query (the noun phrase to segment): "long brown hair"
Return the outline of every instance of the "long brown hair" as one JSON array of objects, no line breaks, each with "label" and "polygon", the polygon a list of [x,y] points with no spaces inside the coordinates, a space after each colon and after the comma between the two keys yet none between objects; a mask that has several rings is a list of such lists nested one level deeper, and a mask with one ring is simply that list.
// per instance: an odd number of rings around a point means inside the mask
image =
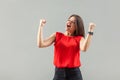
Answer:
[{"label": "long brown hair", "polygon": [[75,17],[76,20],[75,21],[76,29],[74,33],[74,36],[81,36],[85,37],[85,33],[84,26],[82,18],[78,15],[74,14],[73,14],[68,18]]}]

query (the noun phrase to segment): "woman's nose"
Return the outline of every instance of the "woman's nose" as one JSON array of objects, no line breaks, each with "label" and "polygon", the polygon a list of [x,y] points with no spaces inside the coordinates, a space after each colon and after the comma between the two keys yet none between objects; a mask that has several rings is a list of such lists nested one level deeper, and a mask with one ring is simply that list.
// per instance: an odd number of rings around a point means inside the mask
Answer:
[{"label": "woman's nose", "polygon": [[70,26],[71,22],[72,21],[67,21],[67,25],[68,23]]}]

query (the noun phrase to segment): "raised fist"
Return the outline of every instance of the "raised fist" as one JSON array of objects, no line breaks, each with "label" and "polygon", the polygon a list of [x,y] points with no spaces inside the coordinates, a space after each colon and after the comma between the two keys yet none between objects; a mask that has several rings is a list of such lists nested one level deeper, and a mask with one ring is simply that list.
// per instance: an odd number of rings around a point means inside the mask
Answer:
[{"label": "raised fist", "polygon": [[45,25],[46,21],[45,19],[41,19],[40,22],[40,26],[43,27]]},{"label": "raised fist", "polygon": [[94,29],[96,25],[97,24],[91,23],[89,25],[89,30],[87,31],[93,32]]}]

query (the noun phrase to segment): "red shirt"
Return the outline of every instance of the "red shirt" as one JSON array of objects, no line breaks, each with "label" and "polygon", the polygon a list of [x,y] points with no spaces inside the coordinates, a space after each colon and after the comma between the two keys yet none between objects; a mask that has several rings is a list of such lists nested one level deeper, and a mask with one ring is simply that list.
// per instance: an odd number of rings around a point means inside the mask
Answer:
[{"label": "red shirt", "polygon": [[58,32],[56,32],[56,37],[54,47],[54,65],[57,67],[64,68],[65,67],[72,68],[81,66],[80,59],[80,42],[81,36],[67,36],[62,33]]}]

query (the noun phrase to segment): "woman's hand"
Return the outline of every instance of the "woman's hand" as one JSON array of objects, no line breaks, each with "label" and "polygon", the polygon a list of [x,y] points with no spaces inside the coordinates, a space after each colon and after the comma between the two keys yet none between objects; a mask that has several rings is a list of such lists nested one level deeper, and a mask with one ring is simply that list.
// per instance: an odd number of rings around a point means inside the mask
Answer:
[{"label": "woman's hand", "polygon": [[89,32],[93,32],[94,28],[95,28],[96,24],[92,23],[89,24],[89,29],[88,30]]},{"label": "woman's hand", "polygon": [[46,24],[46,20],[45,19],[41,19],[40,22],[39,26],[42,27]]}]

